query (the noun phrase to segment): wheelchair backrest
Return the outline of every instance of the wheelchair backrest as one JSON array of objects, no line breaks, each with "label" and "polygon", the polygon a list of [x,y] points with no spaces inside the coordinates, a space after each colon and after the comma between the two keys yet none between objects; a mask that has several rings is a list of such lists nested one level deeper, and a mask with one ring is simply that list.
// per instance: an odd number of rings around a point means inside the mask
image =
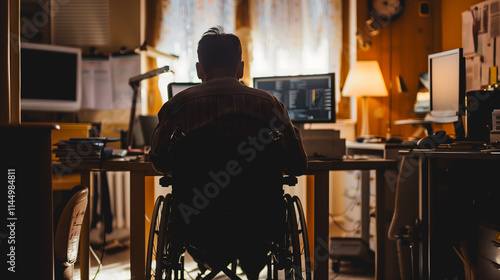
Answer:
[{"label": "wheelchair backrest", "polygon": [[[186,223],[200,219],[204,219],[204,215],[219,215],[230,212],[246,212],[250,209],[255,209],[257,204],[262,214],[277,211],[282,200],[283,152],[282,142],[278,133],[265,131],[260,134],[244,137],[212,137],[207,134],[195,133],[187,135],[177,132],[177,136],[172,138],[171,152],[173,187],[173,192],[177,205],[183,212]],[[189,219],[185,219],[188,213]]]}]

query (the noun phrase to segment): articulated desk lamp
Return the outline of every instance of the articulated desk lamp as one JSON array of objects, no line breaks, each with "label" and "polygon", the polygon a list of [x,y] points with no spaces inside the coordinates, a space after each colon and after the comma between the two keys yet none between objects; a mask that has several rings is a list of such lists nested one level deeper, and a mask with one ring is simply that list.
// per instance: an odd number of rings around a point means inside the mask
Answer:
[{"label": "articulated desk lamp", "polygon": [[374,60],[370,61],[358,61],[350,71],[342,91],[342,96],[347,96],[362,97],[362,105],[363,111],[362,126],[360,136],[365,137],[369,136],[368,106],[367,97],[383,97],[388,96],[388,92],[378,62]]},{"label": "articulated desk lamp", "polygon": [[[133,127],[135,118],[135,114],[137,98],[139,85],[142,80],[147,79],[154,77],[163,73],[169,72],[169,66],[165,66],[152,70],[144,74],[139,75],[129,78],[129,84],[133,89],[133,94],[129,126],[127,134],[126,145],[126,149],[130,150],[131,149],[133,133]],[[179,56],[171,54],[167,54],[163,53],[148,45],[146,40],[142,45],[134,50],[137,54],[144,53],[148,57],[155,58],[159,58],[178,59]]]},{"label": "articulated desk lamp", "polygon": [[169,66],[164,66],[159,68],[152,70],[144,74],[142,74],[129,78],[129,85],[133,88],[133,92],[131,110],[126,142],[126,149],[130,150],[132,145],[133,128],[135,117],[136,105],[139,86],[141,81],[147,79],[157,76],[163,73],[169,72]]}]

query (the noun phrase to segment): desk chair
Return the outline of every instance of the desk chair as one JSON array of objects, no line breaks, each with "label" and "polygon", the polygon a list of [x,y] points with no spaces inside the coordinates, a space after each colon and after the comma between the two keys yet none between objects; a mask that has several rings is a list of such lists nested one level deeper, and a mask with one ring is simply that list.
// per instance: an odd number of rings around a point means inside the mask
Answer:
[{"label": "desk chair", "polygon": [[86,186],[78,185],[72,189],[69,197],[62,201],[56,209],[54,213],[54,224],[56,225],[55,234],[55,248],[54,252],[55,256],[55,280],[69,280],[73,279],[73,274],[74,264],[76,261],[78,253],[78,249],[81,227],[87,207],[88,199],[88,190]]},{"label": "desk chair", "polygon": [[418,279],[418,252],[419,232],[420,228],[418,220],[419,214],[419,203],[418,199],[419,195],[419,176],[418,161],[407,156],[404,156],[401,161],[398,177],[395,201],[395,207],[393,217],[388,231],[389,239],[397,241],[398,256],[401,280],[407,280]]},{"label": "desk chair", "polygon": [[[311,279],[310,259],[306,224],[299,198],[284,194],[283,184],[295,185],[296,177],[283,176],[281,139],[278,135],[260,151],[249,154],[242,152],[241,146],[248,142],[248,138],[235,138],[203,137],[199,135],[185,135],[178,131],[172,135],[171,158],[172,173],[164,176],[160,181],[161,186],[172,186],[172,193],[158,198],[155,204],[149,238],[146,266],[146,279],[184,279],[184,256],[185,250],[195,259],[200,269],[200,274],[197,279],[213,279],[219,272],[223,272],[231,279],[241,279],[236,275],[234,266],[236,258],[250,279],[257,279],[258,275],[257,271],[251,272],[249,264],[259,264],[258,271],[268,265],[268,279],[277,279],[280,273],[285,274],[285,279]],[[232,270],[228,268],[229,264],[233,264]],[[204,277],[205,271],[210,271]]]}]

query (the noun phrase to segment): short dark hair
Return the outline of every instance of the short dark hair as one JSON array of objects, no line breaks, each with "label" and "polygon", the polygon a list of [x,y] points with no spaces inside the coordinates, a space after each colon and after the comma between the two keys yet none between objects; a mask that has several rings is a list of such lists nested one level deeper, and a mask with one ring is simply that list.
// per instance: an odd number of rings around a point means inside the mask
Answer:
[{"label": "short dark hair", "polygon": [[239,38],[233,34],[225,33],[221,26],[215,26],[206,31],[198,43],[198,47],[197,51],[198,55],[198,59],[206,73],[216,68],[225,68],[236,71],[238,63],[241,62],[242,56],[242,47]]}]

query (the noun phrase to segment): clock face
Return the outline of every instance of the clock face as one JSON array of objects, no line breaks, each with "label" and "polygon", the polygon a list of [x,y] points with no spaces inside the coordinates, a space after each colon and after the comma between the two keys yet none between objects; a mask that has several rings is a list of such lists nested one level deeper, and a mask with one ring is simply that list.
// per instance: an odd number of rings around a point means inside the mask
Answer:
[{"label": "clock face", "polygon": [[404,9],[404,0],[369,0],[370,8],[370,13],[374,13],[383,19],[389,21],[393,20],[400,16]]}]

